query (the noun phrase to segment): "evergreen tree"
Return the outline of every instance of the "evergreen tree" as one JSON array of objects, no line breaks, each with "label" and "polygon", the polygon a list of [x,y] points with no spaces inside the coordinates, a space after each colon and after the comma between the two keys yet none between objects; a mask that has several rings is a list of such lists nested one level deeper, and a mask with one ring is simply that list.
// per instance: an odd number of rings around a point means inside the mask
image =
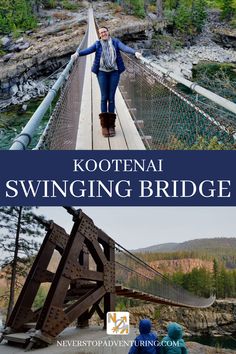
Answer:
[{"label": "evergreen tree", "polygon": [[233,0],[222,0],[222,9],[221,18],[223,19],[230,20],[235,12],[233,5]]},{"label": "evergreen tree", "polygon": [[207,15],[206,10],[206,1],[204,0],[195,0],[194,2],[193,0],[192,13],[192,23],[197,32],[201,32],[203,26]]},{"label": "evergreen tree", "polygon": [[2,269],[1,275],[10,283],[9,288],[9,300],[8,304],[7,319],[9,317],[14,305],[16,289],[22,286],[21,279],[26,276],[29,266],[32,261],[32,257],[38,250],[40,242],[40,236],[42,236],[43,226],[38,221],[31,207],[0,207],[0,220],[1,244],[0,243],[1,258],[0,265]]},{"label": "evergreen tree", "polygon": [[9,32],[9,26],[11,29],[14,24],[13,19],[11,13],[12,10],[10,4],[9,0],[2,0],[0,4],[0,32],[7,33]]},{"label": "evergreen tree", "polygon": [[32,7],[36,2],[34,0],[30,1],[26,0],[1,0],[0,5],[0,32],[7,33],[20,29],[24,30],[35,27],[36,23],[36,19],[33,14]]},{"label": "evergreen tree", "polygon": [[219,289],[218,287],[219,267],[218,261],[214,258],[213,263],[213,282],[212,280],[213,285],[213,289],[217,297],[218,297],[218,293]]},{"label": "evergreen tree", "polygon": [[191,33],[192,33],[191,18],[191,10],[189,6],[188,7],[185,0],[180,0],[179,4],[175,12],[174,19],[174,25],[178,31],[179,30],[180,32]]},{"label": "evergreen tree", "polygon": [[134,14],[135,15],[142,18],[145,17],[145,1],[143,0],[124,0],[124,2],[127,7],[131,9]]}]

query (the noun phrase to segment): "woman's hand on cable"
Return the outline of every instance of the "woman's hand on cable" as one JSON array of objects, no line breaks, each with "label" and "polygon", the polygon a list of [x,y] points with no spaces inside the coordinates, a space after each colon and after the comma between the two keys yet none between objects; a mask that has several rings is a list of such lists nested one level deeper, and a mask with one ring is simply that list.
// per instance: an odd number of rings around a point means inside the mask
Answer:
[{"label": "woman's hand on cable", "polygon": [[79,56],[77,52],[75,52],[75,53],[71,55],[71,59],[74,60]]},{"label": "woman's hand on cable", "polygon": [[141,59],[142,55],[140,52],[135,52],[135,56],[137,59]]}]

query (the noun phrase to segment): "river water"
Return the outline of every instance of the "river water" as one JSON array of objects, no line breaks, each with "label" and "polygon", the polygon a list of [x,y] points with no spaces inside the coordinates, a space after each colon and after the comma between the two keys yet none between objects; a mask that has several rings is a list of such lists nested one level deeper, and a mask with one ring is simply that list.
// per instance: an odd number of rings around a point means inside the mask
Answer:
[{"label": "river water", "polygon": [[[8,150],[12,144],[14,139],[22,130],[22,129],[27,123],[43,99],[38,99],[36,100],[32,100],[27,103],[27,110],[23,113],[19,113],[21,106],[12,106],[5,112],[0,112],[0,149]],[[30,146],[34,147],[39,139],[40,136],[49,118],[49,114],[46,114],[39,127]]]},{"label": "river water", "polygon": [[200,336],[198,337],[190,337],[186,339],[186,341],[197,342],[201,344],[213,347],[220,348],[231,349],[236,350],[236,337],[235,339],[231,336],[218,337],[206,336]]}]

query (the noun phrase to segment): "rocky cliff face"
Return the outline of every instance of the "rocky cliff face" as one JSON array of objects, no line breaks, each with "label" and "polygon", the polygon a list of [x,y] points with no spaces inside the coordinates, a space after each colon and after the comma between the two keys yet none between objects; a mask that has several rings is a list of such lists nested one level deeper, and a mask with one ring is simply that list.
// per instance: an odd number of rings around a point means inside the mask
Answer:
[{"label": "rocky cliff face", "polygon": [[67,34],[63,30],[51,36],[45,33],[43,30],[31,35],[29,40],[30,44],[29,48],[25,49],[20,52],[10,53],[12,54],[10,58],[3,57],[0,61],[0,93],[3,98],[8,97],[11,93],[11,88],[15,85],[20,85],[28,80],[26,79],[38,77],[42,75],[48,74],[55,70],[62,65],[68,60],[68,54],[73,52],[81,41],[85,31],[85,25],[82,26],[76,25],[68,30]]},{"label": "rocky cliff face", "polygon": [[151,267],[158,271],[162,273],[165,273],[172,274],[178,271],[182,271],[184,273],[188,273],[192,271],[195,268],[199,269],[199,268],[203,267],[209,271],[213,271],[213,262],[211,261],[206,261],[201,259],[197,259],[185,258],[186,259],[181,259],[161,260],[153,261],[149,263]]},{"label": "rocky cliff face", "polygon": [[235,49],[236,47],[236,29],[220,28],[221,29],[217,28],[213,30],[213,39],[217,44],[221,45],[226,48],[231,48]]},{"label": "rocky cliff face", "polygon": [[166,306],[145,305],[141,307],[130,308],[131,318],[132,324],[137,325],[140,319],[146,317],[150,318],[154,324],[155,328],[162,334],[166,334],[166,327],[169,322],[179,322],[183,327],[186,335],[215,335],[224,336],[231,335],[235,336],[236,332],[236,299],[230,299],[228,300],[217,300],[210,308],[202,309],[191,309]]},{"label": "rocky cliff face", "polygon": [[[35,31],[29,31],[19,40],[14,41],[11,36],[0,38],[0,43],[7,54],[0,58],[0,98],[5,99],[17,94],[17,89],[30,78],[36,78],[42,75],[47,75],[54,71],[68,61],[70,55],[76,50],[82,39],[86,30],[87,11],[88,5],[84,1],[84,8],[78,14],[74,15],[71,20],[67,21],[62,20],[54,23],[47,23]],[[115,14],[109,3],[104,3],[94,2],[94,12],[99,25],[104,25],[108,26],[113,36],[117,36],[121,37],[127,35],[129,39],[133,36],[143,36],[149,39],[149,34],[155,26],[153,20],[140,20],[132,16],[127,16],[124,14]],[[163,26],[162,23],[157,26]]]}]

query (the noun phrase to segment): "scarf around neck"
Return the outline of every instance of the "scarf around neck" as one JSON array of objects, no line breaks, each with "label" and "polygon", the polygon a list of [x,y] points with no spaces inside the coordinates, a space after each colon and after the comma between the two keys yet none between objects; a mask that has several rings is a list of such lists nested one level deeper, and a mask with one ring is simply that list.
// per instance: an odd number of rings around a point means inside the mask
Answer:
[{"label": "scarf around neck", "polygon": [[114,46],[113,45],[112,40],[110,37],[107,41],[101,40],[100,41],[100,42],[102,46],[101,65],[102,66],[107,70],[111,70],[115,68],[116,60],[116,51]]}]

